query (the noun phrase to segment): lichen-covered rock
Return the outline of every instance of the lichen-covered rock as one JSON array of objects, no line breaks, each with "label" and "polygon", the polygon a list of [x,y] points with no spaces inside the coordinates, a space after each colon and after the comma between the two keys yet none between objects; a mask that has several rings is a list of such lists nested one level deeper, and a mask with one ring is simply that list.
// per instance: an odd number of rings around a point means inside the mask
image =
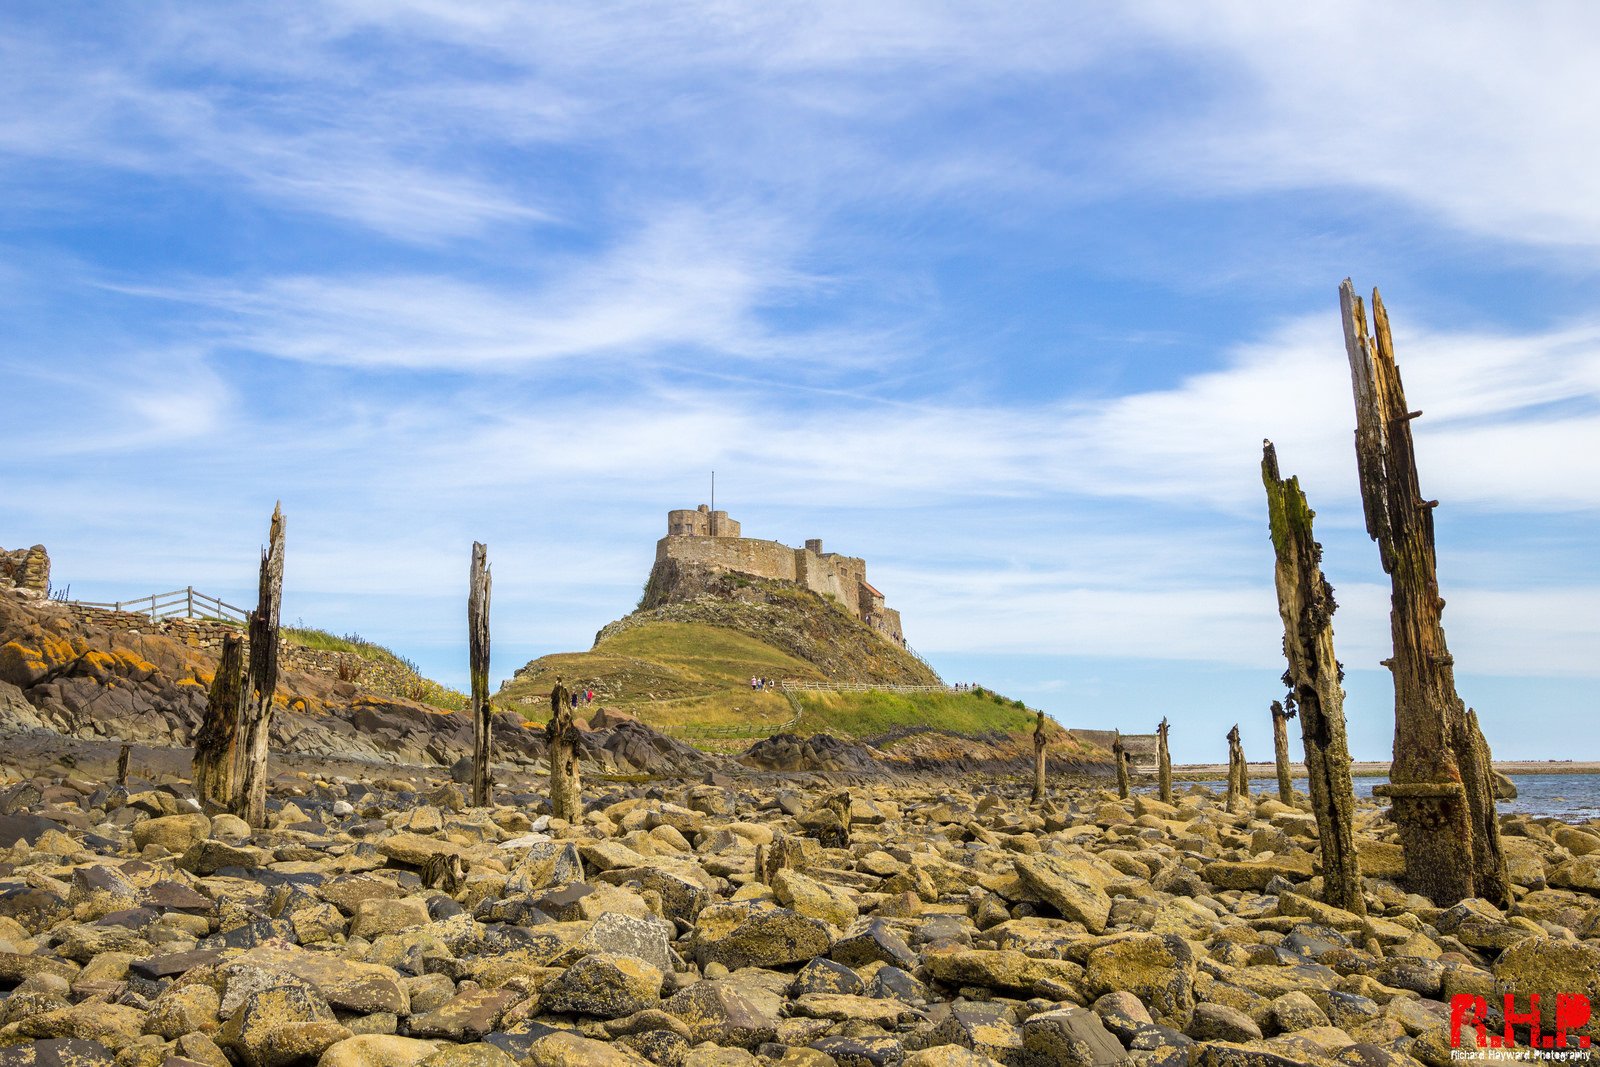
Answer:
[{"label": "lichen-covered rock", "polygon": [[141,850],[151,845],[156,845],[173,854],[181,855],[194,845],[208,838],[211,832],[211,818],[199,812],[194,812],[187,814],[175,814],[150,818],[133,826],[132,836],[135,847]]},{"label": "lichen-covered rock", "polygon": [[1015,869],[1025,889],[1053,907],[1063,916],[1083,923],[1091,933],[1101,933],[1105,930],[1111,903],[1103,888],[1084,876],[1083,872],[1057,857],[1042,855],[1020,856],[1015,860]]},{"label": "lichen-covered rock", "polygon": [[696,925],[696,956],[701,964],[719,964],[731,970],[747,967],[776,967],[802,962],[827,953],[835,938],[835,932],[829,924],[788,909],[762,905],[729,904],[712,906],[701,913]]},{"label": "lichen-covered rock", "polygon": [[1195,979],[1197,971],[1194,951],[1184,939],[1175,935],[1134,934],[1091,951],[1085,961],[1086,983],[1095,996],[1118,991],[1127,991],[1138,997],[1157,1022],[1182,1030],[1189,1024],[1195,1005]]},{"label": "lichen-covered rock", "polygon": [[[1537,936],[1520,940],[1506,949],[1494,964],[1493,973],[1500,990],[1517,996],[1520,1004],[1526,1004],[1528,995],[1538,994],[1540,999],[1541,1029],[1552,1034],[1556,1027],[1557,994],[1582,995],[1592,1004],[1600,1003],[1600,947],[1590,942],[1569,941],[1548,936]],[[1600,1042],[1600,1018],[1592,1016],[1585,1027],[1577,1032]]]},{"label": "lichen-covered rock", "polygon": [[636,957],[596,952],[581,958],[566,969],[542,994],[542,1006],[548,1011],[617,1019],[642,1010],[658,1003],[663,980],[662,971]]},{"label": "lichen-covered rock", "polygon": [[335,1043],[326,1049],[317,1062],[317,1067],[415,1067],[439,1050],[439,1042],[388,1035],[356,1035]]},{"label": "lichen-covered rock", "polygon": [[1061,1065],[1065,1067],[1108,1067],[1125,1062],[1129,1056],[1123,1047],[1107,1029],[1097,1014],[1081,1007],[1069,1006],[1064,1008],[1033,1014],[1022,1024],[1023,1044],[1028,1062],[1043,1065]]},{"label": "lichen-covered rock", "polygon": [[773,878],[773,893],[778,902],[802,915],[821,920],[840,929],[846,928],[857,919],[858,908],[849,894],[838,888],[818,881],[796,871],[781,868]]}]

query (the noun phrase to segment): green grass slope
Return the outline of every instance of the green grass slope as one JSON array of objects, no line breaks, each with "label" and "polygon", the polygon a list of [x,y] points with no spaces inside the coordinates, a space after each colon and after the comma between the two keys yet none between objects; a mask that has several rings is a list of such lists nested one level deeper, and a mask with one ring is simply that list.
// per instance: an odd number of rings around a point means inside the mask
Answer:
[{"label": "green grass slope", "polygon": [[803,711],[801,723],[805,733],[829,732],[846,736],[873,737],[902,727],[929,726],[964,734],[976,734],[999,730],[1007,732],[1032,731],[1036,714],[1014,702],[981,692],[945,693],[908,693],[869,691],[865,692],[801,692],[796,695]]},{"label": "green grass slope", "polygon": [[1033,714],[1015,703],[986,693],[835,692],[751,690],[750,676],[820,682],[826,679],[818,667],[739,630],[702,623],[640,619],[621,629],[608,628],[588,652],[551,654],[529,663],[495,695],[495,702],[541,722],[548,716],[548,695],[559,675],[570,688],[594,687],[599,704],[632,714],[657,729],[692,740],[706,748],[738,748],[748,741],[781,730],[870,738],[904,726],[929,726],[965,733],[1032,730]]}]

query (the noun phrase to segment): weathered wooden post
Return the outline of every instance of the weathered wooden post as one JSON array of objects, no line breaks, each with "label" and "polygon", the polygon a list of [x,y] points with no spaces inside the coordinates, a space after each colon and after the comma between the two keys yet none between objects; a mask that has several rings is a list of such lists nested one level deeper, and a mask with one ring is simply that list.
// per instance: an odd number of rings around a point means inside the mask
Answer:
[{"label": "weathered wooden post", "polygon": [[[1311,511],[1296,478],[1281,479],[1274,445],[1264,441],[1262,469],[1268,503],[1270,531],[1275,553],[1275,588],[1285,635],[1283,647],[1288,666],[1282,681],[1290,688],[1285,705],[1273,702],[1274,731],[1297,713],[1300,720],[1311,804],[1318,826],[1325,902],[1359,915],[1366,914],[1353,830],[1354,798],[1343,708],[1342,669],[1335,656],[1331,618],[1336,608],[1332,590],[1320,568],[1321,547],[1314,539]],[[1280,790],[1286,789],[1286,753],[1279,751]]]},{"label": "weathered wooden post", "polygon": [[1129,796],[1130,788],[1127,755],[1119,730],[1114,739],[1112,749],[1115,760],[1119,798],[1126,800]]},{"label": "weathered wooden post", "polygon": [[195,734],[192,768],[193,784],[197,798],[208,815],[231,811],[236,793],[237,739],[244,698],[243,655],[243,638],[232,633],[224,635],[219,664],[212,685],[203,719]]},{"label": "weathered wooden post", "polygon": [[232,807],[235,814],[257,829],[266,825],[266,796],[270,727],[278,672],[279,628],[284,558],[284,517],[277,503],[271,521],[268,547],[262,550],[257,608],[249,614],[247,624],[249,639],[248,676],[239,728],[238,749],[239,764]]},{"label": "weathered wooden post", "polygon": [[1168,738],[1169,724],[1164,716],[1157,728],[1158,744],[1158,795],[1162,803],[1172,804],[1172,788],[1171,765]]},{"label": "weathered wooden post", "polygon": [[573,713],[571,694],[559,676],[550,694],[551,718],[546,728],[546,737],[550,767],[550,792],[553,815],[572,823],[580,822],[583,815],[577,753],[578,740]]},{"label": "weathered wooden post", "polygon": [[1296,714],[1292,704],[1286,709],[1284,703],[1274,700],[1270,707],[1274,738],[1275,767],[1277,776],[1280,801],[1288,806],[1293,804],[1293,794],[1288,747],[1287,721]]},{"label": "weathered wooden post", "polygon": [[468,623],[469,633],[469,664],[474,736],[472,787],[472,804],[476,807],[486,807],[491,803],[491,732],[492,724],[488,685],[490,654],[490,636],[489,617],[491,586],[491,576],[486,557],[486,545],[474,542],[472,547],[469,580]]},{"label": "weathered wooden post", "polygon": [[129,772],[131,757],[131,744],[124,742],[120,748],[116,771],[117,783],[119,787],[126,788]]},{"label": "weathered wooden post", "polygon": [[1237,802],[1242,795],[1248,801],[1247,769],[1244,759],[1238,725],[1234,724],[1226,736],[1229,746],[1228,778],[1226,800],[1226,810],[1232,813],[1235,809]]},{"label": "weathered wooden post", "polygon": [[1038,804],[1044,799],[1045,793],[1046,759],[1046,742],[1044,733],[1045,717],[1043,710],[1037,712],[1035,731],[1033,736],[1034,754],[1034,768],[1031,803]]},{"label": "weathered wooden post", "polygon": [[1441,621],[1444,602],[1438,587],[1432,501],[1421,497],[1410,423],[1422,413],[1408,409],[1395,357],[1387,313],[1376,288],[1373,293],[1373,334],[1369,336],[1364,305],[1347,278],[1340,288],[1342,318],[1357,415],[1356,452],[1368,533],[1379,546],[1381,565],[1391,579],[1392,658],[1386,661],[1394,681],[1396,729],[1390,782],[1374,792],[1391,800],[1412,888],[1444,906],[1475,895],[1505,906],[1509,901],[1509,885],[1494,804],[1488,746],[1454,687],[1453,665]]}]

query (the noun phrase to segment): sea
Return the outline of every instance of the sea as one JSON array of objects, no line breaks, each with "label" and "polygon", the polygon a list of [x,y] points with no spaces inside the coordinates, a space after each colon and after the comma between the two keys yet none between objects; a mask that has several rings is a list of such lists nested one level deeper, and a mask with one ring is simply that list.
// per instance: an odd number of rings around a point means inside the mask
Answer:
[{"label": "sea", "polygon": [[[1578,823],[1600,818],[1600,774],[1594,773],[1556,774],[1508,774],[1518,791],[1518,798],[1498,802],[1498,810],[1503,814],[1519,813],[1554,818],[1567,822]],[[1356,797],[1371,797],[1374,787],[1388,781],[1386,775],[1352,777]],[[1251,793],[1276,795],[1275,779],[1251,778]],[[1217,781],[1195,782],[1174,777],[1174,788],[1198,784],[1214,790],[1225,789],[1224,783]],[[1300,793],[1308,790],[1306,778],[1293,779],[1293,786]]]}]

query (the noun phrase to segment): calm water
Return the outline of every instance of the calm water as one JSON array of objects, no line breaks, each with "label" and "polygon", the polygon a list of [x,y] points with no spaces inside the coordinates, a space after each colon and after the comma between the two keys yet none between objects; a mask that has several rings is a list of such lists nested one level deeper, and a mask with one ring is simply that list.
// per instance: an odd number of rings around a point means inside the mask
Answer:
[{"label": "calm water", "polygon": [[[1538,816],[1548,816],[1571,822],[1579,822],[1600,817],[1600,774],[1581,774],[1509,775],[1519,791],[1518,799],[1498,802],[1500,813],[1522,813]],[[1352,779],[1357,797],[1370,797],[1374,787],[1387,781],[1387,776],[1361,776]],[[1271,779],[1251,779],[1252,793],[1276,795],[1276,782]],[[1216,781],[1196,783],[1174,778],[1174,788],[1198,783],[1219,792],[1226,788],[1224,783]],[[1296,778],[1293,783],[1295,789],[1303,792],[1308,788],[1305,778]]]}]

